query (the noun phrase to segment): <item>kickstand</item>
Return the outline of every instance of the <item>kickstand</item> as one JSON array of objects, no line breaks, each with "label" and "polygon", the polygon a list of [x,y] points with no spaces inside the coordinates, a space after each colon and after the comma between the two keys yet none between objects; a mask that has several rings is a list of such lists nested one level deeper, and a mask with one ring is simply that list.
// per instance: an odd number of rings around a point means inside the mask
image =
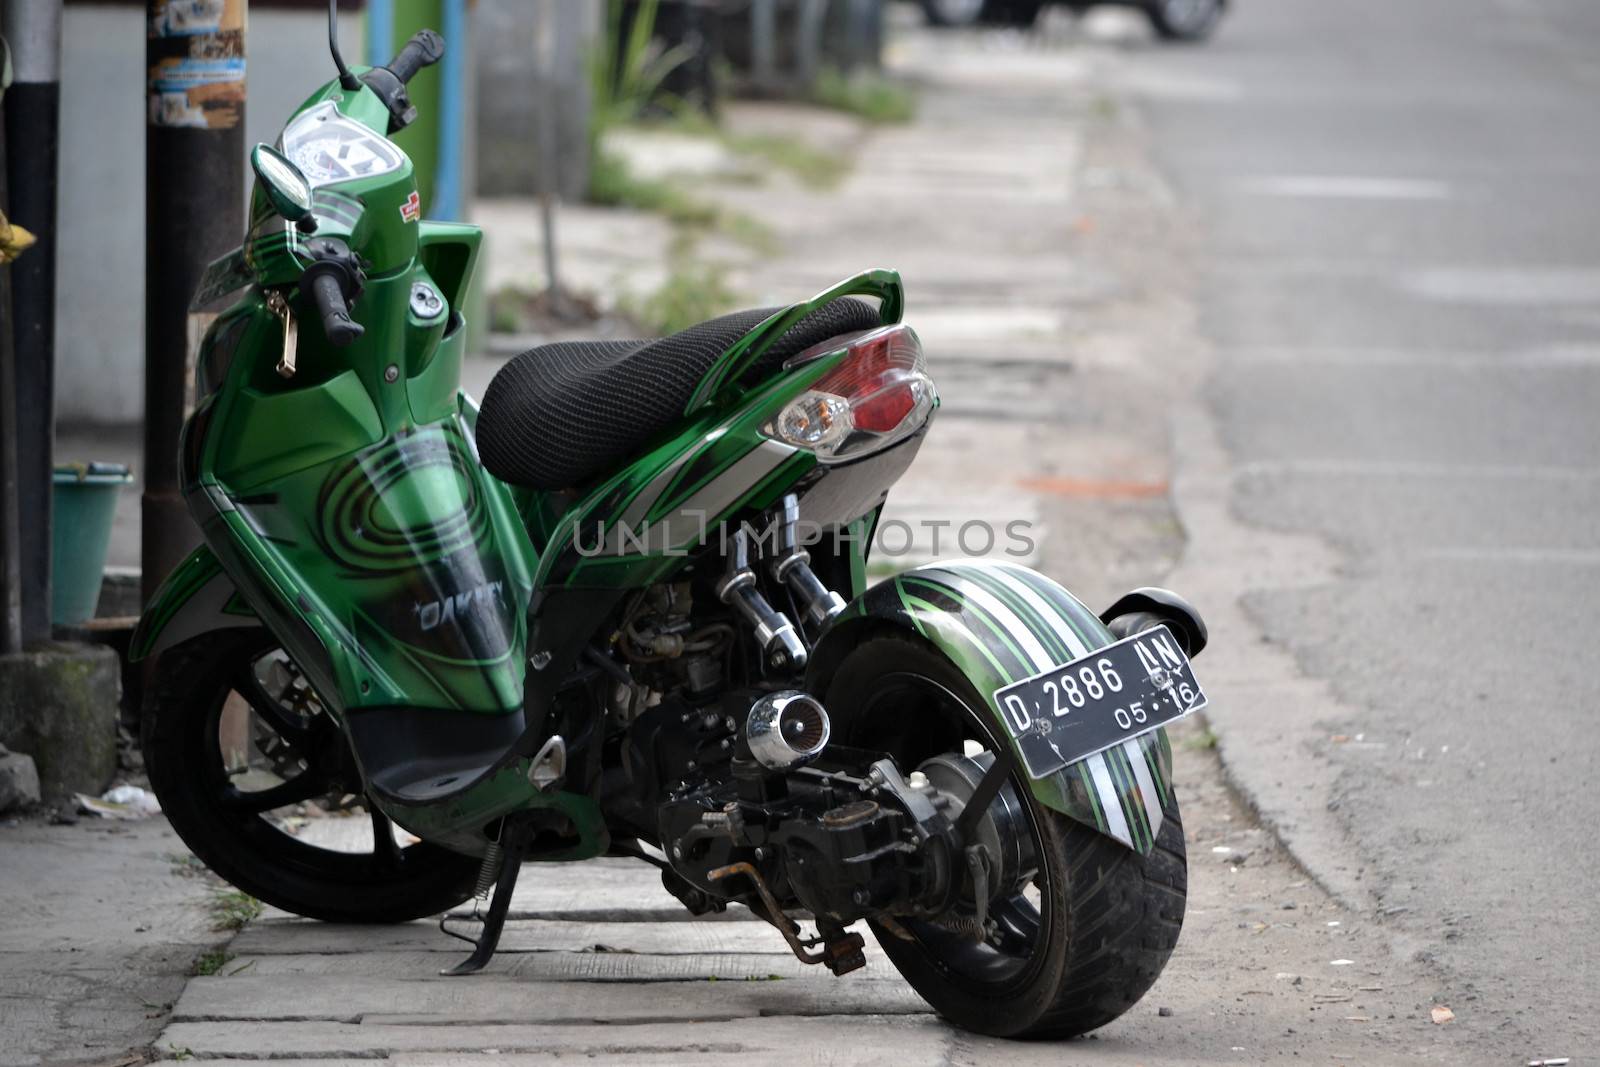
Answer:
[{"label": "kickstand", "polygon": [[[501,856],[498,875],[487,915],[483,916],[481,928],[476,939],[448,928],[448,916],[442,917],[439,924],[442,932],[474,945],[474,950],[468,958],[440,972],[444,976],[461,976],[476,973],[485,967],[496,951],[521,866],[532,837],[531,830],[525,823],[507,820],[499,847]],[[474,918],[479,917],[475,900]]]}]

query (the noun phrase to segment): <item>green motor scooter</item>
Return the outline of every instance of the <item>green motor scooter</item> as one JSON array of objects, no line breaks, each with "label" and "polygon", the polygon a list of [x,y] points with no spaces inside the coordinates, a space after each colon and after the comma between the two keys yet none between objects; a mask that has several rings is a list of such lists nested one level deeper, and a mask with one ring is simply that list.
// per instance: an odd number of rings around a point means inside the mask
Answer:
[{"label": "green motor scooter", "polygon": [[[773,925],[800,959],[843,974],[864,964],[863,921],[894,965],[940,1014],[973,1031],[1014,1037],[1082,1034],[1126,1012],[1157,979],[1179,936],[1187,880],[1166,724],[1205,703],[1189,662],[1207,640],[1199,614],[1170,591],[1138,589],[1096,614],[1053,580],[1007,561],[957,560],[916,567],[868,585],[868,552],[888,490],[913,460],[940,404],[895,272],[871,269],[799,304],[723,316],[666,339],[546,344],[509,361],[476,404],[459,390],[467,293],[482,236],[473,226],[422,220],[412,163],[388,137],[416,117],[405,83],[445,48],[423,30],[385,67],[350,70],[339,56],[329,9],[336,75],[293,114],[276,146],[257,145],[248,235],[206,272],[197,303],[235,298],[204,335],[181,453],[184,496],[206,542],[168,577],[141,619],[131,655],[149,663],[143,742],[149,774],[171,823],[206,865],[242,890],[299,915],[332,921],[393,922],[442,913],[481,892],[488,914],[451,931],[474,944],[454,975],[489,963],[524,863],[622,855],[660,868],[665,888],[696,915],[742,905]],[[361,832],[353,843],[292,832],[309,804]]]}]

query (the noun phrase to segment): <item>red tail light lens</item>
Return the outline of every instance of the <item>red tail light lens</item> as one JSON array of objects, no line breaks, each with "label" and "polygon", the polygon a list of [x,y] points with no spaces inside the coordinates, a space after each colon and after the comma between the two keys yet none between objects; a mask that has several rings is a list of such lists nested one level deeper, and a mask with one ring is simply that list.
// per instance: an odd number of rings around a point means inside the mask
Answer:
[{"label": "red tail light lens", "polygon": [[907,437],[926,423],[937,403],[937,394],[925,368],[920,344],[913,330],[901,323],[846,338],[826,342],[802,353],[790,365],[797,365],[847,348],[845,360],[788,404],[764,430],[771,437],[814,452],[825,462],[846,460],[879,451]]}]

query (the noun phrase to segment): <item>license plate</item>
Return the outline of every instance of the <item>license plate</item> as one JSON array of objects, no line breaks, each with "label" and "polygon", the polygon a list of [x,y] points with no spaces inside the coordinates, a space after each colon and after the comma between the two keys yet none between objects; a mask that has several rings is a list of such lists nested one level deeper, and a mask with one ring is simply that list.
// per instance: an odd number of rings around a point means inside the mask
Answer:
[{"label": "license plate", "polygon": [[1031,778],[1044,778],[1066,766],[1158,728],[1204,707],[1207,700],[1178,641],[1164,625],[1134,635],[1073,661],[994,691],[994,698]]}]

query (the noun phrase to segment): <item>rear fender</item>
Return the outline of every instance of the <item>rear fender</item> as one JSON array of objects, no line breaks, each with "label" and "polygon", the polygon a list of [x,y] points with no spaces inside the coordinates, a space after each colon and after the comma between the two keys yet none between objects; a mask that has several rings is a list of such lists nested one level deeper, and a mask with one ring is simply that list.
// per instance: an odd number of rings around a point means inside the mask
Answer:
[{"label": "rear fender", "polygon": [[140,618],[131,638],[129,660],[135,662],[158,655],[167,649],[201,634],[224,628],[260,627],[261,620],[238,593],[210,547],[200,546],[182,561],[161,585]]},{"label": "rear fender", "polygon": [[[1116,640],[1101,619],[1062,586],[1030,569],[1006,562],[968,560],[937,563],[915,568],[879,583],[854,600],[822,636],[813,652],[807,688],[820,693],[843,657],[875,627],[889,626],[912,632],[941,652],[982,694],[997,738],[1009,738],[993,694],[997,689],[1085,655]],[[1153,847],[1163,821],[1162,810],[1171,789],[1172,748],[1164,730],[1157,729],[1028,784],[1039,802],[1146,855]]]}]

